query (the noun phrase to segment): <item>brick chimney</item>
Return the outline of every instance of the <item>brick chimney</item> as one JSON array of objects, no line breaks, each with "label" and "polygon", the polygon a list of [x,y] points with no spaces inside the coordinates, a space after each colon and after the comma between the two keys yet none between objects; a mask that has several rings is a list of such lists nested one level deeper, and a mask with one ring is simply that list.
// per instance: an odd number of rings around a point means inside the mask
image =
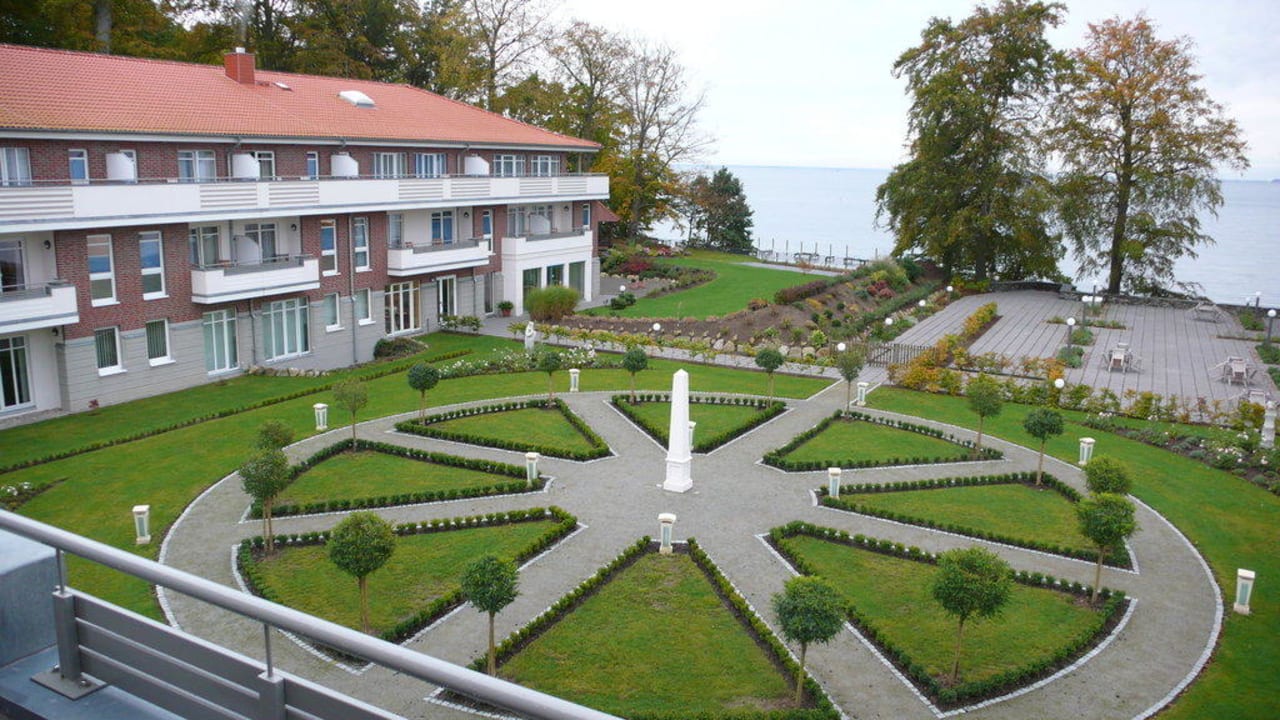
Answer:
[{"label": "brick chimney", "polygon": [[253,85],[255,81],[255,54],[247,53],[243,47],[237,47],[233,52],[224,54],[224,68],[227,76],[239,83]]}]

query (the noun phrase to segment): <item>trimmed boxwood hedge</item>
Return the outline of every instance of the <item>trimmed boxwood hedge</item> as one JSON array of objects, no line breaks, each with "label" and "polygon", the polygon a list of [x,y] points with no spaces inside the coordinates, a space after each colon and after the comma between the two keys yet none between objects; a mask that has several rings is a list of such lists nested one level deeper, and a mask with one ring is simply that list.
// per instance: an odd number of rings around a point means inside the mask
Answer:
[{"label": "trimmed boxwood hedge", "polygon": [[[743,425],[714,436],[696,437],[692,451],[698,453],[708,453],[729,442],[785,412],[786,404],[781,401],[771,401],[757,398],[730,396],[689,396],[690,404],[711,404],[745,406],[757,408],[760,412]],[[611,398],[612,405],[657,442],[666,447],[669,442],[669,428],[650,426],[635,410],[628,394],[618,394]],[[648,393],[637,395],[637,404],[649,402],[670,402],[670,393]]]},{"label": "trimmed boxwood hedge", "polygon": [[[614,559],[557,601],[530,622],[507,637],[496,647],[496,661],[501,665],[519,652],[595,594],[618,574],[632,565],[644,554],[658,551],[659,544],[646,535],[625,549]],[[781,642],[693,538],[688,538],[687,547],[673,546],[676,552],[686,551],[695,564],[709,580],[718,595],[787,677],[793,680],[799,667]],[[704,713],[697,716],[705,720],[833,720],[841,716],[819,684],[806,673],[805,692],[816,708],[767,711],[732,710],[721,713]],[[678,711],[634,714],[631,720],[675,720],[689,717]],[[480,656],[468,666],[475,671],[485,672],[487,656]]]},{"label": "trimmed boxwood hedge", "polygon": [[[546,550],[574,531],[578,525],[576,517],[555,506],[548,508],[536,508],[464,517],[397,524],[393,531],[400,536],[444,532],[465,528],[488,527],[550,519],[557,521],[555,526],[520,552],[515,559],[516,564],[523,563]],[[395,643],[403,642],[464,602],[461,590],[456,590],[432,601],[412,616],[379,634],[380,639]],[[241,541],[237,553],[237,565],[244,580],[253,593],[270,601],[283,604],[274,591],[264,585],[254,553],[265,548],[264,537],[258,536]],[[329,535],[328,531],[278,535],[274,539],[278,547],[295,547],[326,544]]]},{"label": "trimmed boxwood hedge", "polygon": [[[941,708],[951,708],[1000,696],[1050,675],[1075,661],[1095,645],[1121,620],[1128,601],[1123,592],[1100,587],[1099,596],[1104,601],[1098,619],[1088,631],[1080,634],[1053,654],[986,680],[964,682],[954,687],[943,687],[904,651],[882,635],[874,625],[858,615],[853,607],[848,610],[849,621],[871,642],[924,694]],[[782,539],[803,535],[913,561],[936,564],[938,555],[889,541],[797,521],[770,530],[769,543],[803,575],[812,575],[816,572],[802,559],[787,551],[781,544]],[[1076,582],[1070,582],[1037,572],[1014,571],[1013,581],[1032,587],[1042,587],[1087,598],[1092,587]]]},{"label": "trimmed boxwood hedge", "polygon": [[[834,458],[811,461],[797,461],[784,457],[821,433],[834,422],[845,418],[882,425],[929,436],[952,443],[960,447],[972,449],[974,445],[973,441],[963,440],[935,428],[888,418],[884,418],[855,411],[838,410],[815,426],[793,437],[786,445],[766,453],[762,460],[764,464],[788,471],[807,471],[824,470],[830,467],[859,468],[964,462],[969,459],[958,459],[936,456],[891,458],[886,460],[858,460]],[[1003,452],[992,448],[984,447],[979,450],[979,460],[1003,459]]]},{"label": "trimmed boxwood hedge", "polygon": [[[471,488],[426,491],[352,499],[327,500],[298,504],[277,504],[272,509],[274,517],[432,502],[537,491],[545,487],[548,478],[540,475],[532,485],[527,482],[525,468],[506,463],[468,458],[359,439],[355,446],[356,451],[374,451],[419,461],[507,476],[519,479]],[[349,437],[317,452],[302,462],[292,467],[292,482],[319,463],[352,448],[353,442]],[[250,518],[261,519],[261,503],[255,500],[251,506]]]},{"label": "trimmed boxwood hedge", "polygon": [[561,399],[557,398],[550,404],[593,446],[591,451],[574,451],[563,448],[524,442],[516,439],[502,440],[494,438],[474,436],[466,433],[444,430],[431,426],[435,423],[464,417],[524,409],[546,409],[549,403],[544,399],[538,398],[464,408],[444,413],[428,416],[421,421],[415,419],[397,423],[395,427],[399,431],[429,437],[509,450],[539,453],[546,456],[582,461],[611,456],[611,452],[604,440],[571,411]]},{"label": "trimmed boxwood hedge", "polygon": [[[862,504],[847,497],[852,495],[919,490],[944,489],[953,487],[1016,484],[1034,486],[1036,474],[1031,472],[1020,472],[1008,474],[853,485],[841,485],[839,498],[831,498],[826,487],[816,490],[824,506],[839,509],[906,524],[915,525],[1058,555],[1096,562],[1097,551],[1087,548],[1073,548],[971,528],[960,524],[939,522],[906,514]],[[1074,504],[1082,499],[1081,494],[1053,476],[1044,474],[1042,486],[1057,492]],[[1123,545],[1108,552],[1107,565],[1127,569],[1133,568],[1127,546]]]}]

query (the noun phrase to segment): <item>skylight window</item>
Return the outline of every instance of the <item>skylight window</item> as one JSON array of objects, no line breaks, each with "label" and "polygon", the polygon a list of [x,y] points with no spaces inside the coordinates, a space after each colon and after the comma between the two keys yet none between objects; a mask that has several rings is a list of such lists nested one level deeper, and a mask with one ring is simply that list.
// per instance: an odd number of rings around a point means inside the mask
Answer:
[{"label": "skylight window", "polygon": [[340,92],[339,96],[344,100],[359,108],[375,108],[375,103],[369,96],[362,92],[357,90],[346,90]]},{"label": "skylight window", "polygon": [[279,88],[286,91],[292,91],[292,88],[284,82],[276,81],[273,84]]}]

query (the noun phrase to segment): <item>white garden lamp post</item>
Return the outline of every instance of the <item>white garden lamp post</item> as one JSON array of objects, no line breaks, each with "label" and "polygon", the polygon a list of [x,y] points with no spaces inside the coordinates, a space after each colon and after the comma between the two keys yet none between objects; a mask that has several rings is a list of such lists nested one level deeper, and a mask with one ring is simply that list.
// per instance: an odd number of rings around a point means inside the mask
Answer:
[{"label": "white garden lamp post", "polygon": [[843,342],[839,342],[836,347],[837,351],[841,353],[845,352],[847,349],[847,345]]},{"label": "white garden lamp post", "polygon": [[856,386],[857,390],[857,396],[856,394],[855,404],[860,407],[865,406],[866,402],[866,397],[869,387],[869,383],[865,381],[859,381]]},{"label": "white garden lamp post", "polygon": [[839,498],[840,482],[843,470],[839,467],[828,467],[828,496],[834,498]]},{"label": "white garden lamp post", "polygon": [[1255,571],[1244,569],[1238,569],[1237,574],[1237,584],[1236,601],[1233,608],[1236,613],[1246,615],[1251,613],[1250,606],[1251,596],[1255,579]]},{"label": "white garden lamp post", "polygon": [[1267,324],[1267,331],[1265,343],[1267,345],[1271,345],[1272,331],[1272,327],[1277,314],[1277,311],[1273,308],[1267,312],[1268,323]]},{"label": "white garden lamp post", "polygon": [[1082,437],[1080,440],[1078,461],[1078,465],[1085,466],[1090,462],[1093,454],[1096,439],[1088,437]]},{"label": "white garden lamp post", "polygon": [[1068,328],[1068,348],[1072,348],[1073,341],[1072,334],[1077,320],[1073,317],[1069,317],[1066,321]]},{"label": "white garden lamp post", "polygon": [[671,554],[672,550],[672,542],[673,526],[677,519],[677,515],[670,513],[661,513],[658,518],[660,523],[660,554]]},{"label": "white garden lamp post", "polygon": [[327,425],[328,405],[324,403],[315,403],[313,407],[315,418],[315,430],[320,431],[327,430]]},{"label": "white garden lamp post", "polygon": [[540,454],[536,452],[527,452],[525,456],[526,460],[526,475],[527,483],[530,487],[535,483],[539,475],[538,468],[538,462],[540,458]]},{"label": "white garden lamp post", "polygon": [[135,505],[132,510],[135,526],[135,532],[136,536],[135,545],[144,545],[150,543],[149,524],[150,505]]}]

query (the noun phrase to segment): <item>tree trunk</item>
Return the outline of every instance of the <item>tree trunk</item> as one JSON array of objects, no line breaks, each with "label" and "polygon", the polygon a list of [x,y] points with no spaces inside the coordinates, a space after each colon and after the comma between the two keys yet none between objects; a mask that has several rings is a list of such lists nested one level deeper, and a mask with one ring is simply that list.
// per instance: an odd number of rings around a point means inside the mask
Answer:
[{"label": "tree trunk", "polygon": [[1040,448],[1036,481],[1037,486],[1041,486],[1043,471],[1044,451],[1047,439],[1043,439]]},{"label": "tree trunk", "polygon": [[1117,172],[1117,199],[1116,214],[1113,224],[1109,256],[1110,262],[1108,288],[1109,294],[1119,294],[1121,290],[1125,258],[1124,245],[1127,232],[1127,221],[1132,189],[1132,131],[1130,114],[1127,109],[1121,111],[1120,121],[1122,130],[1122,155],[1121,164]]},{"label": "tree trunk", "polygon": [[272,517],[272,503],[271,499],[264,499],[263,504],[264,530],[266,551],[269,556],[274,553],[274,541]]},{"label": "tree trunk", "polygon": [[952,684],[954,684],[958,679],[961,658],[963,627],[966,619],[962,617],[959,622],[956,640],[955,653],[951,677]]},{"label": "tree trunk", "polygon": [[111,53],[111,40],[113,24],[113,15],[112,0],[94,0],[95,26],[95,37],[99,47],[99,51],[107,54]]},{"label": "tree trunk", "polygon": [[805,673],[804,669],[807,647],[807,643],[801,643],[800,648],[800,663],[796,675],[795,704],[800,705],[803,700],[803,680]]},{"label": "tree trunk", "polygon": [[351,421],[352,437],[352,452],[358,452],[356,417],[355,413],[352,413]]},{"label": "tree trunk", "polygon": [[1096,603],[1100,583],[1103,564],[1106,554],[1106,548],[1100,545],[1098,548],[1098,557],[1095,570],[1095,579],[1090,599],[1091,603]]},{"label": "tree trunk", "polygon": [[983,429],[985,417],[980,415],[979,420],[979,424],[978,435],[975,444],[972,456],[974,460],[977,460],[980,454],[983,437]]},{"label": "tree trunk", "polygon": [[774,375],[771,370],[768,374],[769,399],[772,403],[774,399]]},{"label": "tree trunk", "polygon": [[631,373],[631,381],[630,385],[631,403],[634,404],[637,402],[636,389],[636,384],[635,373]]},{"label": "tree trunk", "polygon": [[496,660],[495,637],[495,613],[489,612],[488,642],[488,657],[487,664],[488,674],[492,676],[496,676]]},{"label": "tree trunk", "polygon": [[550,407],[554,404],[554,382],[552,374],[548,374],[548,386],[549,394],[547,406]]},{"label": "tree trunk", "polygon": [[852,379],[846,382],[846,401],[843,409],[846,414],[849,412],[851,403],[851,398],[853,383]]},{"label": "tree trunk", "polygon": [[361,621],[363,630],[366,634],[371,633],[371,629],[368,612],[367,591],[367,576],[362,576],[358,578],[358,583],[360,598],[360,605]]},{"label": "tree trunk", "polygon": [[419,417],[420,422],[425,420],[425,390],[420,394]]}]

